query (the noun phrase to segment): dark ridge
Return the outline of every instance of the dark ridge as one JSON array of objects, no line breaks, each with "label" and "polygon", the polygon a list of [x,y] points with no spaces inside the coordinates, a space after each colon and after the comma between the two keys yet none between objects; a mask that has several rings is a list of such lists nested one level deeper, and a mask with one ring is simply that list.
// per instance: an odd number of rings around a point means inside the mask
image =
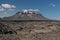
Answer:
[{"label": "dark ridge", "polygon": [[60,20],[0,20],[0,22],[60,22]]}]

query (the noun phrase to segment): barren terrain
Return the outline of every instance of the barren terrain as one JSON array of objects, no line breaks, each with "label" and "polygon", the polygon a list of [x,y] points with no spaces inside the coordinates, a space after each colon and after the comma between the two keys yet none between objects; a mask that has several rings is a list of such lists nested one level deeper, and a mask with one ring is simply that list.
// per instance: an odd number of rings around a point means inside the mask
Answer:
[{"label": "barren terrain", "polygon": [[[60,22],[58,21],[39,21],[41,22],[37,21],[36,22],[34,21],[25,21],[27,22],[23,21],[25,22],[0,22],[0,28],[2,26],[3,27],[0,31],[0,37],[1,35],[0,40],[60,40]],[[5,33],[5,31],[6,31],[6,32]]]}]

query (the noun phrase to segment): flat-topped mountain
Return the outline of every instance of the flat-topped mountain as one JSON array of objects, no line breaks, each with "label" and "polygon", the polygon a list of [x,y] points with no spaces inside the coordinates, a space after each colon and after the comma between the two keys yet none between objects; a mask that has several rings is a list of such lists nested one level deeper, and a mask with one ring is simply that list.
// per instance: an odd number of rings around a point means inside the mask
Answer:
[{"label": "flat-topped mountain", "polygon": [[19,11],[14,15],[9,17],[5,17],[4,19],[13,20],[47,20],[47,18],[46,18],[39,12],[35,10],[30,9],[28,10],[23,10]]}]

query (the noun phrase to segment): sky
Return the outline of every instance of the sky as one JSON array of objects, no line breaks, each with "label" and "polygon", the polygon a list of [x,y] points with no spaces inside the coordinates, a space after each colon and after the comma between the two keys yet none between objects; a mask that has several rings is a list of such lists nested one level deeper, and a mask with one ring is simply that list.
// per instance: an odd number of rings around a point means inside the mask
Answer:
[{"label": "sky", "polygon": [[41,10],[39,12],[44,16],[50,19],[56,19],[60,20],[60,0],[0,0],[0,17],[6,17],[11,16],[18,12],[19,10],[28,9],[36,9]]}]

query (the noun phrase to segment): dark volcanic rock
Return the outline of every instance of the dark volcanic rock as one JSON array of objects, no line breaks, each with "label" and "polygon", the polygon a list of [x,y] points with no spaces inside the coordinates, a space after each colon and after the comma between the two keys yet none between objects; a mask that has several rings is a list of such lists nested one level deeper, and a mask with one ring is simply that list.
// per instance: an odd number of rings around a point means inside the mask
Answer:
[{"label": "dark volcanic rock", "polygon": [[14,31],[8,26],[1,23],[0,24],[0,34],[16,34],[16,32]]}]

